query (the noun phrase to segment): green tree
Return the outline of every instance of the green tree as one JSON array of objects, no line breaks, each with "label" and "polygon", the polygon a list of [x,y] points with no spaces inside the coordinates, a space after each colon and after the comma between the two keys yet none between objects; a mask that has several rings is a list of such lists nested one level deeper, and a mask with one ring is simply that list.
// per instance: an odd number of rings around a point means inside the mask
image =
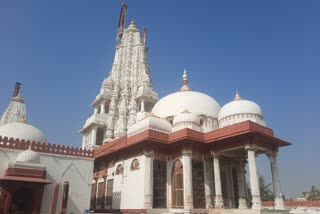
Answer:
[{"label": "green tree", "polygon": [[317,188],[313,185],[310,190],[311,191],[305,192],[302,193],[304,197],[308,200],[313,201],[320,200],[320,189]]},{"label": "green tree", "polygon": [[270,190],[271,184],[272,183],[266,184],[265,180],[263,176],[259,176],[259,184],[261,200],[264,201],[270,201],[274,200],[274,195],[271,189]]},{"label": "green tree", "polygon": [[[274,199],[274,195],[271,189],[270,190],[271,184],[272,183],[266,184],[264,177],[259,175],[259,185],[261,201],[273,201]],[[251,200],[251,192],[250,185],[247,185],[248,189],[248,192],[249,200]]]}]

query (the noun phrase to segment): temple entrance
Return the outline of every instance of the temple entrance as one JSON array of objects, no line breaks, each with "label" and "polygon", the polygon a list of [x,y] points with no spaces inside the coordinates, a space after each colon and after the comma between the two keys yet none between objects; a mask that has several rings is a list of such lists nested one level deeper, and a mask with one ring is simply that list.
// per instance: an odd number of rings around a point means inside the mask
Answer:
[{"label": "temple entrance", "polygon": [[184,195],[183,172],[183,166],[181,161],[180,160],[176,160],[173,166],[172,177],[172,207],[175,208],[183,208],[184,206]]},{"label": "temple entrance", "polygon": [[23,188],[23,187],[18,189],[13,193],[11,202],[10,207],[10,213],[15,214],[22,214],[33,213],[34,198],[34,194],[31,188]]}]

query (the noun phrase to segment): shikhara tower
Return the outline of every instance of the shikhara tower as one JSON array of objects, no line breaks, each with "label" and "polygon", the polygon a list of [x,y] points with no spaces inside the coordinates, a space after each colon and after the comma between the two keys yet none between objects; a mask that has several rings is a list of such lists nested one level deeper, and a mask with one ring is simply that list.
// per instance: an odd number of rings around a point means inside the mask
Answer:
[{"label": "shikhara tower", "polygon": [[116,42],[116,48],[114,61],[108,77],[104,79],[99,93],[91,105],[94,110],[93,114],[85,122],[83,128],[79,131],[83,136],[82,148],[94,148],[110,141],[116,138],[126,135],[127,129],[132,125],[140,118],[147,116],[158,99],[157,93],[153,89],[150,76],[150,72],[147,60],[146,35],[146,29],[141,33],[133,20],[129,26],[125,29],[127,4],[123,3],[121,9]]}]

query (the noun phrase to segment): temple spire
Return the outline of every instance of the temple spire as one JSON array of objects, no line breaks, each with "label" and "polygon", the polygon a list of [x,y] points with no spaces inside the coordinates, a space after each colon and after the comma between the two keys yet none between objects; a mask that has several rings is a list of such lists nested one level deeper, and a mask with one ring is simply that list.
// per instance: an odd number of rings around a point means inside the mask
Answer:
[{"label": "temple spire", "polygon": [[120,14],[118,25],[118,31],[116,40],[117,44],[117,45],[121,43],[122,36],[124,32],[126,21],[126,13],[128,5],[124,2],[123,1],[121,9]]},{"label": "temple spire", "polygon": [[187,72],[185,68],[183,74],[183,81],[182,79],[183,85],[180,90],[181,91],[190,91],[191,90],[187,84],[188,84]]}]

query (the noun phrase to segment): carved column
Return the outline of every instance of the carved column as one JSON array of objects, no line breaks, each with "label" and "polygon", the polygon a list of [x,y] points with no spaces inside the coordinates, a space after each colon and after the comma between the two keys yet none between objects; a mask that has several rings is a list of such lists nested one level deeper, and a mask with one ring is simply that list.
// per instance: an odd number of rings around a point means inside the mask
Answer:
[{"label": "carved column", "polygon": [[209,157],[206,157],[204,160],[204,169],[205,193],[206,208],[208,209],[213,208],[212,201],[212,181],[212,164],[211,166]]},{"label": "carved column", "polygon": [[144,112],[145,110],[145,103],[143,99],[141,99],[141,112]]},{"label": "carved column", "polygon": [[190,147],[187,146],[182,149],[182,151],[183,171],[184,171],[183,175],[184,185],[184,194],[185,208],[189,209],[193,209],[193,196],[192,177],[192,151]]},{"label": "carved column", "polygon": [[96,144],[96,138],[97,128],[95,127],[93,127],[91,131],[91,146],[95,146]]},{"label": "carved column", "polygon": [[104,114],[105,112],[105,101],[102,101],[100,108],[101,108],[100,111],[101,114]]},{"label": "carved column", "polygon": [[147,150],[149,151],[145,151],[145,191],[144,195],[145,195],[144,203],[144,207],[147,209],[152,209],[153,195],[153,151]]},{"label": "carved column", "polygon": [[281,210],[285,209],[284,202],[281,191],[279,175],[278,177],[277,155],[279,153],[276,151],[272,152],[267,153],[268,158],[269,157],[271,169],[272,175],[272,179],[275,199],[275,209]]},{"label": "carved column", "polygon": [[255,145],[246,145],[245,148],[248,152],[248,159],[250,178],[250,183],[252,199],[252,209],[261,209],[261,201],[259,185],[258,176],[256,165],[256,159],[255,154],[257,150],[257,146]]},{"label": "carved column", "polygon": [[219,154],[217,153],[212,151],[211,153],[213,158],[214,175],[215,189],[215,208],[223,208],[223,198],[222,193],[221,178],[220,171]]},{"label": "carved column", "polygon": [[245,161],[241,160],[240,161],[238,165],[237,175],[238,181],[238,185],[239,203],[239,209],[247,209],[246,194],[246,188],[244,170],[245,165]]}]

